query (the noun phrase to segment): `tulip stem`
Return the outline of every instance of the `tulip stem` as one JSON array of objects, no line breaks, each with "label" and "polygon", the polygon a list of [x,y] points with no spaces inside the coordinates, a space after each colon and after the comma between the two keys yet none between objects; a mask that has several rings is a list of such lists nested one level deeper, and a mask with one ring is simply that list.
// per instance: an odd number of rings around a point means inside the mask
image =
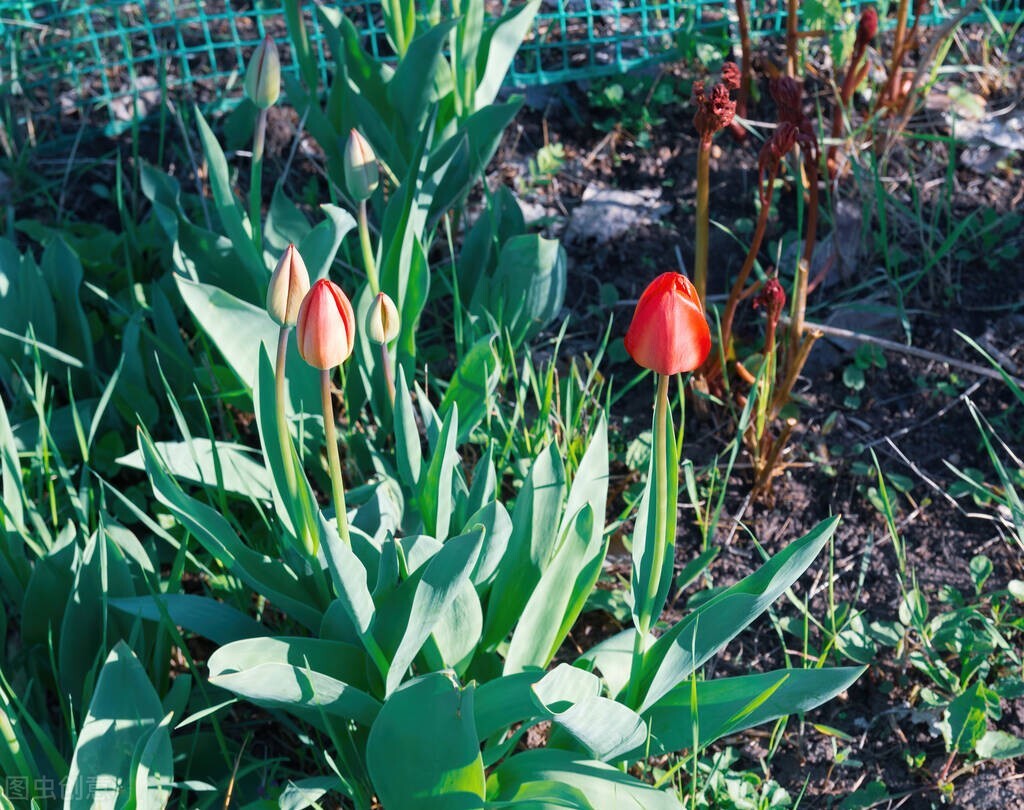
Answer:
[{"label": "tulip stem", "polygon": [[331,393],[331,375],[329,370],[321,370],[321,394],[325,436],[332,488],[332,492],[339,535],[346,544],[351,544],[345,499],[344,486],[342,475]]},{"label": "tulip stem", "polygon": [[706,309],[707,273],[709,229],[709,162],[711,147],[711,137],[702,137],[697,156],[697,173],[694,272],[694,284],[702,309]]},{"label": "tulip stem", "polygon": [[301,499],[298,484],[298,458],[294,451],[286,416],[286,362],[288,341],[292,327],[287,325],[280,326],[275,372],[276,418],[279,444],[288,497],[288,508],[292,518],[294,530],[303,547],[311,556],[315,556],[318,543],[316,525],[308,498]]},{"label": "tulip stem", "polygon": [[654,418],[654,448],[655,458],[652,502],[648,506],[648,520],[653,516],[655,527],[653,539],[651,575],[647,582],[634,643],[628,692],[628,705],[637,708],[643,661],[647,640],[652,624],[658,618],[654,611],[660,615],[661,605],[657,604],[659,592],[663,589],[661,580],[667,554],[674,548],[678,491],[678,472],[670,487],[667,459],[669,441],[674,441],[674,437],[669,437],[668,419],[669,401],[668,392],[670,375],[660,374],[658,380]]},{"label": "tulip stem", "polygon": [[266,129],[267,125],[267,110],[262,108],[259,112],[254,132],[251,165],[250,192],[249,198],[250,220],[253,241],[258,254],[262,254],[262,170]]},{"label": "tulip stem", "polygon": [[358,227],[361,250],[366,273],[372,293],[376,296],[380,291],[380,284],[369,231],[367,209],[367,201],[363,200],[359,202],[358,219]]},{"label": "tulip stem", "polygon": [[278,435],[287,488],[291,503],[294,504],[296,492],[296,473],[292,464],[290,435],[287,423],[285,403],[286,391],[286,379],[285,374],[288,340],[291,330],[291,326],[281,325],[279,333],[275,372],[276,404],[276,412]]},{"label": "tulip stem", "polygon": [[388,390],[391,405],[394,407],[396,392],[393,369],[387,343],[380,343],[383,370]]}]

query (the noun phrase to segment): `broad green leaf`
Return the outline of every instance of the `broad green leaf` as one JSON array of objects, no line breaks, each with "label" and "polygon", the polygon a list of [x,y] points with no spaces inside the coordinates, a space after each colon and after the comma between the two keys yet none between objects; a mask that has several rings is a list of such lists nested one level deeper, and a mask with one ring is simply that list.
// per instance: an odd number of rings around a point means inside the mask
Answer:
[{"label": "broad green leaf", "polygon": [[482,632],[483,616],[479,598],[472,582],[467,580],[458,589],[450,608],[442,614],[423,650],[423,654],[432,670],[450,669],[460,676],[464,674],[472,659]]},{"label": "broad green leaf", "polygon": [[540,0],[530,0],[523,5],[513,9],[485,31],[479,50],[477,71],[480,78],[474,97],[474,108],[479,109],[493,103],[504,81],[506,75],[531,25],[540,6]]},{"label": "broad green leaf", "polygon": [[425,566],[422,577],[417,584],[404,634],[393,657],[386,681],[386,694],[392,694],[405,676],[407,670],[427,639],[453,604],[462,585],[467,582],[479,556],[483,535],[483,531],[475,531],[449,540],[431,559]]},{"label": "broad green leaf", "polygon": [[366,656],[361,649],[343,643],[305,638],[260,638],[234,642],[218,649],[209,659],[210,682],[263,706],[286,709],[305,717],[315,717],[320,712],[366,725],[373,723],[381,704],[367,693]]},{"label": "broad green leaf", "polygon": [[432,27],[424,34],[415,39],[399,63],[387,86],[387,96],[398,117],[398,121],[406,143],[411,143],[428,123],[431,104],[435,101],[435,74],[451,70],[441,54],[447,37],[456,22],[446,21]]},{"label": "broad green leaf", "polygon": [[[225,442],[213,444],[209,439],[196,437],[188,441],[172,442],[154,442],[154,446],[170,474],[178,478],[208,487],[217,487],[216,463],[213,456],[218,458],[224,491],[247,498],[266,501],[270,499],[272,482],[270,476],[256,453],[247,446]],[[141,450],[135,450],[115,460],[118,464],[135,469],[144,470],[145,464]]]},{"label": "broad green leaf", "polygon": [[601,696],[601,684],[596,675],[562,663],[532,687],[534,701],[546,719],[552,720],[567,732],[596,759],[603,761],[618,759],[628,752],[643,746],[647,738],[647,727],[642,718],[626,706]]},{"label": "broad green leaf", "polygon": [[477,83],[476,64],[485,21],[484,4],[473,3],[463,7],[463,14],[455,30],[451,33],[450,42],[451,63],[454,76],[455,93],[459,100],[459,110],[463,112],[474,109],[473,99]]},{"label": "broad green leaf", "polygon": [[987,731],[987,715],[986,690],[982,683],[978,683],[952,701],[944,713],[940,726],[948,752],[970,753],[984,737]]},{"label": "broad green leaf", "polygon": [[312,282],[327,277],[344,237],[357,225],[349,212],[333,204],[322,204],[320,208],[327,217],[312,229],[297,245],[300,254],[303,258]]},{"label": "broad green leaf", "polygon": [[564,513],[567,519],[573,519],[584,505],[589,505],[597,519],[593,523],[591,539],[596,540],[604,535],[603,517],[607,503],[609,470],[608,461],[607,419],[602,411],[587,449],[579,463],[577,471],[570,487]]},{"label": "broad green leaf", "polygon": [[395,452],[399,476],[404,484],[409,487],[416,487],[419,481],[422,463],[422,449],[411,398],[403,369],[396,369],[395,428]]},{"label": "broad green leaf", "polygon": [[[697,710],[695,714],[692,705],[692,684],[690,680],[682,682],[642,714],[651,729],[650,755],[693,747],[695,728],[701,748],[722,737],[784,716],[808,711],[830,700],[850,686],[865,671],[861,666],[818,669],[792,669],[710,680],[696,680]],[[634,757],[647,756],[645,746],[640,746],[630,754]]]},{"label": "broad green leaf", "polygon": [[[359,638],[370,647],[375,646],[372,631],[376,619],[374,601],[368,585],[368,572],[363,560],[350,545],[343,542],[332,525],[326,522],[321,512],[319,519],[321,542],[320,549],[326,560],[337,599],[341,604]],[[352,531],[353,544],[360,544],[360,533]]]},{"label": "broad green leaf", "polygon": [[458,282],[463,303],[479,309],[486,302],[488,287],[486,280],[492,276],[497,264],[497,255],[501,245],[512,237],[525,233],[526,227],[521,208],[510,189],[503,185],[489,198],[489,204],[473,224],[463,239],[457,265]]},{"label": "broad green leaf", "polygon": [[[303,471],[293,444],[293,440],[290,426],[286,440],[287,447],[282,447],[277,424],[277,395],[275,375],[265,346],[261,345],[259,349],[259,368],[253,389],[253,395],[257,426],[263,451],[264,464],[262,471],[268,480],[268,487],[273,500],[276,515],[288,533],[296,539],[303,538],[300,542],[303,548],[314,549],[318,543],[318,533],[314,514],[316,501]],[[290,493],[284,464],[290,464],[295,472],[295,489],[294,498]]]},{"label": "broad green leaf", "polygon": [[174,624],[205,637],[220,645],[243,639],[268,635],[268,628],[232,607],[209,597],[187,594],[166,594],[158,596],[123,597],[110,599],[111,606],[130,616],[137,616],[148,621],[161,622],[165,611]]},{"label": "broad green leaf", "polygon": [[581,509],[564,535],[552,561],[542,574],[516,626],[506,657],[504,673],[509,674],[533,667],[545,668],[554,656],[581,610],[601,571],[607,545],[599,532],[594,537],[593,526],[595,521],[592,509],[588,503]]},{"label": "broad green leaf", "polygon": [[138,807],[162,807],[169,801],[173,772],[168,728],[160,723],[164,716],[163,707],[142,666],[124,642],[119,642],[110,653],[100,673],[84,723],[78,738],[69,773],[64,805],[65,810],[88,810],[100,804],[119,807],[124,806],[118,799],[118,785],[136,785],[132,759],[141,750],[145,766],[144,780],[145,800]]},{"label": "broad green leaf", "polygon": [[195,112],[200,139],[209,169],[209,178],[214,201],[223,227],[250,276],[255,290],[264,289],[269,278],[267,269],[257,252],[252,240],[251,224],[243,213],[231,187],[227,163],[219,143],[202,114],[196,108]]},{"label": "broad green leaf", "polygon": [[493,444],[489,444],[474,466],[471,479],[472,483],[468,495],[466,506],[467,514],[473,514],[482,510],[488,505],[495,502],[497,495],[497,477],[494,462],[494,458],[496,449]]},{"label": "broad green leaf", "polygon": [[121,550],[103,530],[97,530],[89,538],[82,553],[82,561],[76,573],[74,586],[65,607],[59,635],[58,657],[60,684],[66,695],[70,695],[73,704],[81,708],[95,669],[100,666],[104,653],[120,638],[127,638],[130,627],[129,621],[107,610],[109,598],[132,596],[136,594],[129,566]]},{"label": "broad green leaf", "polygon": [[[28,561],[25,557],[22,549],[28,530],[25,524],[25,511],[29,504],[21,474],[22,470],[18,447],[3,398],[0,398],[0,492],[3,504],[3,533],[6,537],[5,544],[10,551],[9,571],[5,570],[5,587],[9,588],[11,596],[17,599],[25,586],[30,573]],[[0,239],[0,261],[2,261],[2,249],[5,240]]]},{"label": "broad green leaf", "polygon": [[139,440],[150,482],[157,500],[164,504],[181,524],[224,566],[247,584],[312,631],[319,629],[322,617],[322,608],[316,604],[316,590],[305,576],[300,576],[281,561],[259,553],[249,548],[240,540],[224,517],[212,508],[185,494],[177,484],[167,473],[149,438],[140,432]]},{"label": "broad green leaf", "polygon": [[48,243],[41,259],[40,270],[48,282],[53,296],[56,317],[58,325],[56,347],[82,359],[86,367],[92,367],[94,363],[93,341],[85,313],[82,307],[80,291],[83,277],[83,269],[78,257],[63,239],[59,236]]},{"label": "broad green leaf", "polygon": [[628,683],[631,672],[632,657],[636,631],[635,627],[629,627],[624,630],[599,642],[588,650],[576,660],[576,664],[595,669],[600,673],[607,686],[609,695],[620,695]]},{"label": "broad green leaf", "polygon": [[550,563],[557,545],[562,502],[565,495],[565,473],[563,463],[555,447],[551,444],[539,454],[516,500],[512,515],[513,530],[489,598],[485,618],[483,646],[491,650],[505,638],[523,611],[541,575]]},{"label": "broad green leaf", "polygon": [[0,238],[0,379],[10,390],[17,382],[16,368],[31,377],[31,364],[34,352],[39,351],[44,369],[57,372],[62,379],[65,374],[51,358],[75,368],[82,362],[54,348],[56,337],[56,316],[53,298],[31,254],[21,257],[12,241]]},{"label": "broad green leaf", "polygon": [[72,523],[68,525],[46,555],[37,559],[31,570],[22,602],[21,619],[22,642],[27,646],[38,645],[42,649],[48,649],[51,638],[58,650],[62,622],[69,599],[75,584],[76,573],[82,563],[78,545],[75,541],[76,533]]},{"label": "broad green leaf", "polygon": [[[393,410],[383,366],[381,345],[372,339],[367,329],[357,329],[354,342],[352,370],[347,374],[350,402],[360,403],[365,399],[369,400],[373,412],[377,414],[383,431],[390,432],[393,426]],[[369,284],[363,284],[352,302],[357,324],[366,324],[375,304],[376,296]],[[393,371],[397,365],[394,358],[394,346],[388,349]]]},{"label": "broad green leaf", "polygon": [[663,634],[647,652],[644,659],[645,695],[640,711],[643,713],[679,684],[740,632],[800,577],[833,534],[840,520],[835,517],[821,523],[805,536],[793,542],[765,563],[755,572],[708,601]]},{"label": "broad green leaf", "polygon": [[473,582],[477,589],[481,591],[489,585],[497,574],[498,568],[505,553],[512,530],[511,520],[505,508],[500,502],[492,500],[466,520],[465,529],[471,530],[478,526],[482,526],[484,530],[484,538],[481,553],[472,576]]},{"label": "broad green leaf", "polygon": [[426,203],[423,182],[433,123],[431,117],[430,126],[423,128],[400,186],[392,196],[385,209],[380,232],[391,235],[389,241],[380,247],[381,258],[379,268],[382,289],[393,298],[402,316],[401,332],[397,343],[400,363],[410,377],[414,372],[411,361],[416,351],[416,335],[420,316],[429,288],[429,264],[422,239],[426,238]]},{"label": "broad green leaf", "polygon": [[482,807],[485,784],[485,775],[474,724],[474,691],[472,687],[460,688],[442,673],[433,673],[412,680],[393,693],[385,703],[370,731],[366,752],[367,768],[381,804],[389,810],[453,810]]},{"label": "broad green leaf", "polygon": [[159,724],[141,742],[141,750],[137,749],[136,755],[133,759],[134,773],[131,797],[137,810],[162,810],[167,805],[170,793],[169,783],[173,773],[173,753],[169,732],[172,715],[167,713]]},{"label": "broad green leaf", "polygon": [[558,315],[564,304],[566,285],[566,258],[564,249],[557,240],[546,239],[536,234],[527,234],[511,238],[502,247],[495,273],[490,285],[489,311],[512,333],[514,341],[519,342],[534,337]]},{"label": "broad green leaf", "polygon": [[1024,739],[1002,731],[988,731],[975,743],[975,752],[981,759],[1006,759],[1024,756]]},{"label": "broad green leaf", "polygon": [[473,430],[482,420],[486,414],[498,379],[498,360],[493,346],[494,336],[488,336],[477,341],[462,358],[452,377],[439,408],[440,414],[446,414],[455,406],[459,415],[458,443],[465,443]]},{"label": "broad green leaf", "polygon": [[443,541],[448,535],[454,510],[453,489],[455,470],[459,462],[459,458],[456,448],[458,432],[459,414],[458,408],[454,406],[446,413],[439,442],[419,487],[419,506],[427,534]]},{"label": "broad green leaf", "polygon": [[487,797],[489,801],[509,800],[526,786],[537,783],[550,782],[566,785],[579,790],[595,810],[682,810],[682,806],[672,793],[656,789],[609,765],[586,758],[577,753],[554,749],[535,749],[515,754],[498,767],[488,778]]},{"label": "broad green leaf", "polygon": [[532,687],[544,677],[545,673],[539,669],[510,675],[506,675],[483,683],[476,689],[475,710],[475,720],[478,737],[483,740],[506,730],[515,724],[525,722],[541,714],[533,698]]},{"label": "broad green leaf", "polygon": [[275,263],[290,243],[298,246],[312,229],[304,214],[288,197],[280,183],[276,183],[273,192],[264,227],[265,248],[270,254]]},{"label": "broad green leaf", "polygon": [[593,810],[593,806],[587,800],[585,795],[577,788],[554,781],[542,781],[526,784],[519,788],[508,801],[489,801],[484,806],[489,810],[493,808],[520,808],[520,810],[550,810],[554,808],[568,808],[572,810]]},{"label": "broad green leaf", "polygon": [[477,111],[470,116],[456,134],[431,154],[428,170],[430,198],[428,223],[432,226],[437,224],[444,213],[455,207],[461,207],[470,189],[477,182],[496,151],[504,132],[523,105],[524,97],[516,95],[504,103],[491,105]]}]

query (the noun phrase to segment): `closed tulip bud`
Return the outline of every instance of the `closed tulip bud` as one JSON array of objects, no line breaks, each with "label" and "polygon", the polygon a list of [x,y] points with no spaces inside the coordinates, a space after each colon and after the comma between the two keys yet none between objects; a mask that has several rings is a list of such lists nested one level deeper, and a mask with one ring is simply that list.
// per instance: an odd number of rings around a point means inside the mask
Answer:
[{"label": "closed tulip bud", "polygon": [[280,259],[271,277],[267,293],[266,306],[268,312],[275,322],[282,326],[295,326],[301,304],[310,287],[307,269],[301,256],[293,244],[289,244]]},{"label": "closed tulip bud", "polygon": [[297,318],[297,341],[300,354],[307,363],[321,370],[328,370],[340,365],[351,355],[355,336],[355,319],[351,304],[342,289],[328,279],[321,279],[314,284],[302,301]]},{"label": "closed tulip bud", "polygon": [[276,102],[280,94],[281,72],[279,53],[275,41],[267,34],[252,54],[247,69],[244,85],[246,95],[261,109],[267,109]]},{"label": "closed tulip bud", "polygon": [[660,374],[667,375],[694,370],[701,366],[710,351],[711,341],[710,331],[695,288],[685,276],[674,272],[666,272],[654,279],[640,297],[632,321],[625,337],[625,347],[636,363]]},{"label": "closed tulip bud", "polygon": [[386,293],[380,292],[376,297],[367,317],[367,331],[372,340],[381,344],[388,344],[398,336],[400,329],[400,319],[395,303]]},{"label": "closed tulip bud", "polygon": [[362,201],[368,199],[376,189],[379,183],[379,171],[375,154],[367,140],[356,130],[352,128],[344,156],[344,173],[348,190],[357,201]]}]

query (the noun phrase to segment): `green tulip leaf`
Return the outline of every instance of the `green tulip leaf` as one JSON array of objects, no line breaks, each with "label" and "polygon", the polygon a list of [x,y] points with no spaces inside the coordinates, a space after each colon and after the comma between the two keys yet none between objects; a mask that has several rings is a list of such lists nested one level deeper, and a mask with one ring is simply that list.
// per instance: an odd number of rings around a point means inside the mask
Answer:
[{"label": "green tulip leaf", "polygon": [[382,708],[370,731],[366,749],[367,768],[381,804],[389,810],[456,810],[482,807],[485,785],[485,774],[474,724],[474,691],[472,687],[460,688],[442,673],[432,673],[409,681],[391,695]]},{"label": "green tulip leaf", "polygon": [[[162,721],[166,713],[144,669],[125,642],[119,642],[111,652],[101,670],[75,749],[68,776],[65,806],[69,810],[89,810],[100,803],[119,806],[119,791],[130,785],[135,795],[134,807],[163,808],[169,799],[173,773],[171,748],[168,728]],[[101,791],[109,794],[105,800]]]}]

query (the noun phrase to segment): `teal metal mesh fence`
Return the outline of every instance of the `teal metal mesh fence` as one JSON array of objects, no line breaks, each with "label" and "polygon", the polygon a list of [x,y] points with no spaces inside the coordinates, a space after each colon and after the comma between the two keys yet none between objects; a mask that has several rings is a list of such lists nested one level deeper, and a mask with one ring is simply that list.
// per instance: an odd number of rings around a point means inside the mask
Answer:
[{"label": "teal metal mesh fence", "polygon": [[[33,120],[53,121],[83,110],[108,118],[108,131],[121,130],[159,104],[165,89],[206,104],[229,103],[238,97],[246,56],[266,31],[283,43],[287,40],[280,0],[244,4],[212,0],[144,0],[140,2],[40,2],[36,0],[0,0],[0,97],[7,97],[17,127],[33,126]],[[512,86],[547,84],[617,74],[649,62],[671,58],[684,45],[703,38],[736,38],[734,3],[711,0],[544,0],[531,33],[522,47],[507,81]],[[379,3],[336,0],[338,5],[362,28],[368,50],[386,57],[387,49]],[[780,0],[750,0],[753,36],[766,36],[785,29],[785,3]],[[974,19],[1013,22],[1024,16],[1024,0],[1002,0]],[[933,26],[957,13],[967,0],[933,1],[921,22]],[[848,12],[844,24],[853,25],[860,6],[877,5],[884,23],[892,23],[895,2],[842,2]],[[330,58],[315,23],[312,3],[303,3],[323,72]],[[487,9],[498,15],[509,0],[472,0],[488,3]],[[804,3],[800,14],[807,17],[812,4]]]}]

